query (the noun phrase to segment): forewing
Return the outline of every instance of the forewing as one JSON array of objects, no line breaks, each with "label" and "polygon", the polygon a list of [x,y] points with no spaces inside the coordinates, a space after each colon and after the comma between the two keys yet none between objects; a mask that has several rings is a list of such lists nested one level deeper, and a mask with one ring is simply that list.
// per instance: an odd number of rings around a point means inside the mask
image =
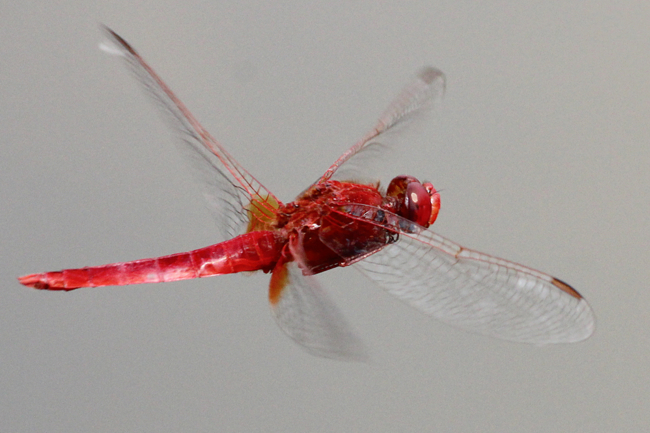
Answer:
[{"label": "forewing", "polygon": [[[413,81],[402,90],[380,117],[375,127],[338,159],[324,174],[318,181],[324,181],[333,177],[342,180],[364,180],[373,174],[362,172],[369,167],[368,160],[381,160],[381,154],[388,148],[392,133],[404,134],[406,125],[411,129],[414,123],[421,123],[427,116],[436,101],[443,96],[445,89],[445,75],[439,70],[432,67],[426,67],[421,70]],[[382,171],[374,171],[375,176]]]},{"label": "forewing", "polygon": [[[565,283],[549,275],[518,264],[464,248],[434,233],[395,215],[382,213],[382,225],[400,235],[398,240],[372,252],[355,263],[356,267],[390,293],[423,312],[451,325],[473,332],[507,340],[541,345],[555,343],[567,343],[580,341],[589,337],[595,329],[595,320],[592,310],[579,293]],[[346,208],[353,219],[377,220],[377,214],[371,206],[351,205]]]},{"label": "forewing", "polygon": [[365,361],[367,357],[364,345],[352,332],[346,320],[336,306],[326,294],[313,276],[305,276],[295,262],[279,263],[273,271],[269,292],[271,311],[278,325],[285,333],[310,354],[322,357],[342,360]]},{"label": "forewing", "polygon": [[124,39],[108,28],[104,28],[106,34],[112,42],[111,46],[101,45],[106,52],[122,56],[129,67],[148,94],[161,109],[166,119],[178,137],[178,141],[183,152],[191,158],[196,174],[205,188],[204,194],[217,218],[218,227],[224,239],[233,237],[246,231],[252,218],[257,219],[258,226],[262,226],[272,218],[280,202],[234,159],[199,123],[184,105],[146,62]]}]

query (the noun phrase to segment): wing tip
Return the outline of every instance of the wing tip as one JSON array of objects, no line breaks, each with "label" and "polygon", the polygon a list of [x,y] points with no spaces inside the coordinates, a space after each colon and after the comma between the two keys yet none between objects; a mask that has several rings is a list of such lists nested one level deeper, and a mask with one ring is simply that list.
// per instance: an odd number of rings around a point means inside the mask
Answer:
[{"label": "wing tip", "polygon": [[556,287],[563,291],[564,292],[578,299],[584,299],[580,293],[568,284],[554,277],[552,277],[551,283]]},{"label": "wing tip", "polygon": [[440,69],[430,66],[426,66],[421,69],[417,75],[425,84],[430,86],[436,81],[440,80],[442,84],[443,94],[446,87],[446,77],[444,73]]},{"label": "wing tip", "polygon": [[108,38],[110,42],[108,43],[103,42],[99,44],[100,49],[110,54],[115,55],[120,55],[124,56],[128,53],[132,55],[137,56],[137,52],[132,48],[130,44],[114,31],[110,28],[104,24],[100,24],[100,27],[105,34]]}]

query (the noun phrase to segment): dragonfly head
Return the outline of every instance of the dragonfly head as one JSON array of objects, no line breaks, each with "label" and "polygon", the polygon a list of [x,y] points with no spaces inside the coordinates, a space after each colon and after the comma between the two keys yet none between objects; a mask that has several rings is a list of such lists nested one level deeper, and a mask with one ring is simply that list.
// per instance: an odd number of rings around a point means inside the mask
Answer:
[{"label": "dragonfly head", "polygon": [[432,184],[428,182],[422,183],[412,176],[401,175],[394,178],[390,183],[387,189],[386,196],[396,198],[396,213],[401,216],[422,226],[427,227],[433,224],[437,217],[440,206],[440,196]]}]

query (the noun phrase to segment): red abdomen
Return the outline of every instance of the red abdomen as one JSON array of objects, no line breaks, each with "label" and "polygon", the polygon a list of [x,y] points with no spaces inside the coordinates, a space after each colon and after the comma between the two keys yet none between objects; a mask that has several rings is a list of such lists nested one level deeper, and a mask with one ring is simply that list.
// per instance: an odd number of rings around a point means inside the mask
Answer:
[{"label": "red abdomen", "polygon": [[270,271],[280,256],[284,241],[273,231],[256,231],[239,236],[227,241],[192,251],[154,258],[98,266],[29,275],[18,278],[21,284],[39,289],[52,290],[71,290],[82,287],[92,287],[164,282],[204,277],[215,275],[259,270]]}]

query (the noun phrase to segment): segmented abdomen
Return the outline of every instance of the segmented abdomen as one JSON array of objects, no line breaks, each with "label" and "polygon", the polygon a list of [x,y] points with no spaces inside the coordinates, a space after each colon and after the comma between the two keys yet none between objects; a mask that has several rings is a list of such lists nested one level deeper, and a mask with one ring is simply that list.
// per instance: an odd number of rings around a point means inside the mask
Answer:
[{"label": "segmented abdomen", "polygon": [[284,242],[273,231],[256,231],[244,234],[224,242],[188,252],[153,258],[89,267],[28,275],[18,278],[21,284],[39,289],[52,290],[71,290],[83,287],[114,286],[147,283],[166,282],[239,272],[272,269],[280,256]]}]

